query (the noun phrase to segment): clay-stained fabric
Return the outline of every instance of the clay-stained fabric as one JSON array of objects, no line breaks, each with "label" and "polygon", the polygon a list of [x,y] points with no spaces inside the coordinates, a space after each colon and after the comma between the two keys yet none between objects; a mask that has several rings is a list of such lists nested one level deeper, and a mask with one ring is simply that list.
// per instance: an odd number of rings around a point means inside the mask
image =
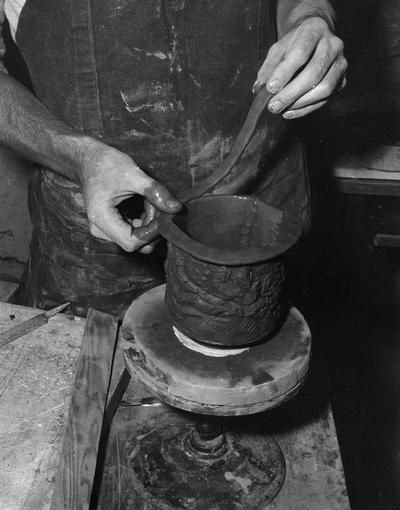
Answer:
[{"label": "clay-stained fabric", "polygon": [[[273,17],[269,3],[263,0],[91,0],[28,0],[20,16],[16,40],[28,66],[37,97],[54,113],[79,131],[97,137],[132,156],[145,172],[164,183],[175,193],[192,185],[210,174],[227,153],[244,120],[252,99],[251,86],[274,38]],[[163,280],[163,256],[160,252],[152,256],[124,253],[118,246],[94,238],[89,234],[83,199],[79,186],[43,169],[37,172],[32,186],[30,200],[34,229],[30,263],[25,279],[24,303],[45,306],[67,300],[73,301],[76,313],[84,313],[88,305],[117,314],[138,294]],[[252,192],[260,192],[264,199],[276,205],[291,208],[303,216],[308,203],[301,147],[291,141],[279,161],[275,162]]]},{"label": "clay-stained fabric", "polygon": [[7,71],[4,64],[5,50],[5,45],[2,34],[3,33],[4,15],[4,0],[0,0],[0,72],[7,73]]}]

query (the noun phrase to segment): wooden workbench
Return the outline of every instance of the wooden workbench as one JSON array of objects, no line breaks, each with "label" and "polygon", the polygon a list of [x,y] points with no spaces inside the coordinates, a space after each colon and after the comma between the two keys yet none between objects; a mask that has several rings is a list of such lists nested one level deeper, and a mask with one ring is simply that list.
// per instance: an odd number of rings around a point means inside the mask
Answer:
[{"label": "wooden workbench", "polygon": [[[268,506],[268,510],[350,510],[340,453],[331,408],[325,392],[315,379],[319,374],[314,374],[313,378],[296,398],[284,406],[273,411],[246,417],[228,419],[224,424],[231,430],[245,428],[245,430],[273,435],[280,445],[285,456],[287,473],[283,487],[273,502]],[[194,423],[195,417],[162,405],[151,407],[138,407],[120,406],[112,424],[100,492],[98,510],[157,510],[154,506],[146,503],[135,493],[132,483],[126,445],[130,437],[145,433],[153,428],[166,426],[178,422]],[[129,390],[134,391],[134,384]]]},{"label": "wooden workbench", "polygon": [[[64,427],[71,397],[85,320],[59,315],[50,320],[47,325],[5,347],[0,350],[0,510],[48,510],[59,460]],[[287,478],[283,489],[271,506],[271,510],[350,510],[332,413],[326,395],[318,381],[311,379],[307,388],[286,407],[266,414],[243,418],[242,423],[248,422],[249,427],[257,426],[275,435],[285,454],[287,465]],[[169,420],[192,419],[163,405],[158,407],[136,407],[120,406],[113,421],[107,451],[104,473],[100,486],[99,510],[147,510],[151,508],[138,498],[130,485],[129,470],[125,448],[126,440],[145,423],[159,424]],[[0,330],[6,329],[16,321],[27,319],[39,312],[35,310],[0,302]],[[124,398],[127,402],[137,394],[137,385],[132,384]],[[76,510],[70,507],[59,510]]]},{"label": "wooden workbench", "polygon": [[[75,317],[60,314],[50,320],[48,324],[6,346],[0,348],[0,510],[40,510],[48,508],[56,474],[63,435],[63,428],[74,383],[76,361],[79,354],[85,321]],[[22,307],[0,302],[0,331],[7,329],[18,322],[32,317],[40,312],[35,309]]]}]

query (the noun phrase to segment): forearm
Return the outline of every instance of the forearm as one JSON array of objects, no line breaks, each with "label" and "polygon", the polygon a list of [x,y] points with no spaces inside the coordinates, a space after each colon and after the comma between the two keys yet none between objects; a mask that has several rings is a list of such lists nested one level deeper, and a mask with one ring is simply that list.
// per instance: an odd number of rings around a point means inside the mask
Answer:
[{"label": "forearm", "polygon": [[281,37],[284,35],[295,26],[300,23],[303,19],[316,16],[320,17],[326,20],[329,26],[333,29],[335,19],[334,4],[334,0],[277,0],[277,22],[278,36]]},{"label": "forearm", "polygon": [[88,152],[96,149],[96,145],[102,146],[103,144],[92,138],[83,135],[58,119],[41,104],[34,96],[15,80],[4,73],[0,73],[0,144],[28,159],[44,166],[72,180],[79,181],[85,158]]}]

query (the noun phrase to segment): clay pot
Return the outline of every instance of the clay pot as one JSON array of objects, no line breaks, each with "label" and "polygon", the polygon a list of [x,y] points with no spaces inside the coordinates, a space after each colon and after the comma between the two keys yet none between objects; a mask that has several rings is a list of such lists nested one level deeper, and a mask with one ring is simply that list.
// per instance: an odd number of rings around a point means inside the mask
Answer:
[{"label": "clay pot", "polygon": [[168,255],[166,263],[166,275],[167,281],[165,298],[173,324],[181,332],[196,341],[221,346],[238,346],[251,344],[267,337],[275,331],[282,318],[282,288],[285,272],[282,254],[296,243],[301,233],[301,226],[296,216],[269,206],[254,197],[219,195],[201,197],[188,202],[182,211],[175,215],[160,215],[160,233],[168,240]]}]

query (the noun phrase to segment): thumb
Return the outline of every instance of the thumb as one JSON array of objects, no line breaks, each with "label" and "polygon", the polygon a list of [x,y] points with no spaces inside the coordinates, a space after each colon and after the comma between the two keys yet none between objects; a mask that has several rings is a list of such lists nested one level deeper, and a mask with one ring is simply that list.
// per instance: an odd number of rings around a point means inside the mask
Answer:
[{"label": "thumb", "polygon": [[182,208],[182,204],[174,197],[166,187],[156,181],[151,181],[150,185],[145,187],[143,190],[143,194],[146,199],[159,210],[168,213],[176,213]]}]

